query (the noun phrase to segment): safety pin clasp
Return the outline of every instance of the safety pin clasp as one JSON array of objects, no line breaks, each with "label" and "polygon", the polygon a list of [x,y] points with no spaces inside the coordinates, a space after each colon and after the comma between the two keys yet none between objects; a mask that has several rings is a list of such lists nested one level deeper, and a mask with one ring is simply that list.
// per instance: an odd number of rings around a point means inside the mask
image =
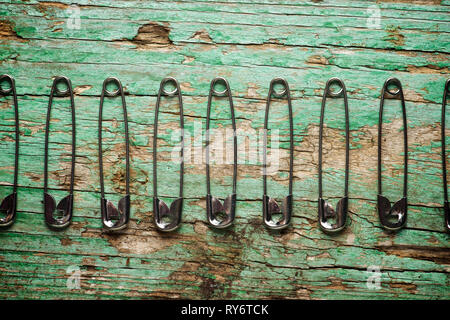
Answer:
[{"label": "safety pin clasp", "polygon": [[[319,199],[319,224],[321,229],[326,232],[338,232],[345,228],[348,210],[348,197],[342,197],[338,202],[335,209],[330,203],[322,198]],[[336,223],[330,223],[328,219],[335,219]]]},{"label": "safety pin clasp", "polygon": [[[59,201],[58,205],[56,205],[56,202],[53,196],[47,193],[44,193],[44,211],[46,223],[50,226],[56,228],[63,228],[69,225],[71,221],[72,217],[73,207],[73,196],[71,193]],[[59,218],[55,218],[55,212],[59,213],[58,214]]]},{"label": "safety pin clasp", "polygon": [[3,199],[0,205],[0,213],[6,215],[2,218],[0,218],[0,227],[5,227],[9,226],[14,223],[16,214],[17,194],[15,191],[14,193],[10,194]]},{"label": "safety pin clasp", "polygon": [[[263,216],[265,225],[271,229],[279,230],[286,228],[290,224],[292,213],[292,195],[288,195],[283,199],[281,208],[275,199],[265,195],[263,197]],[[273,215],[282,213],[282,217],[280,220],[276,221],[273,220]]]},{"label": "safety pin clasp", "polygon": [[[219,199],[209,194],[207,196],[207,212],[208,222],[213,226],[217,228],[225,228],[231,225],[235,219],[236,201],[236,194],[232,194],[227,197],[222,203]],[[223,220],[217,218],[220,213],[226,217]]]},{"label": "safety pin clasp", "polygon": [[[402,228],[406,224],[407,214],[407,199],[408,198],[404,197],[393,204],[392,208],[389,199],[381,195],[377,195],[377,208],[380,221],[385,228],[389,230],[397,230]],[[396,221],[392,223],[392,219],[395,219]]]},{"label": "safety pin clasp", "polygon": [[162,200],[154,196],[153,204],[154,216],[155,224],[159,230],[167,232],[172,231],[178,228],[181,222],[183,205],[183,197],[178,198],[172,202],[169,209],[168,205]]},{"label": "safety pin clasp", "polygon": [[102,220],[103,226],[107,228],[108,230],[115,231],[123,229],[127,226],[130,216],[130,196],[126,195],[120,199],[118,203],[118,207],[116,208],[113,203],[105,198],[102,198],[101,212],[102,216]]}]

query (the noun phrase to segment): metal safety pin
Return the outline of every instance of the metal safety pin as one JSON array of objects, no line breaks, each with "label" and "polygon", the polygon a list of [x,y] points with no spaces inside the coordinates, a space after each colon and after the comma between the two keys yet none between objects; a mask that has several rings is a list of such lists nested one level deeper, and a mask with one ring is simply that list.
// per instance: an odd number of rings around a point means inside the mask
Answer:
[{"label": "metal safety pin", "polygon": [[[208,221],[211,226],[218,228],[225,228],[231,225],[235,219],[236,199],[237,171],[237,144],[236,129],[234,109],[230,87],[228,81],[222,77],[218,77],[211,81],[210,89],[208,98],[206,128],[206,173],[207,195],[206,199],[207,215]],[[209,152],[210,138],[210,121],[212,97],[213,95],[218,96],[228,96],[230,108],[233,133],[233,179],[232,194],[227,197],[222,203],[219,199],[211,195],[210,174]],[[214,87],[218,82],[222,82],[225,86],[224,90],[219,92],[214,89]],[[221,220],[217,216],[221,213],[227,217]]]},{"label": "metal safety pin", "polygon": [[[105,229],[114,231],[124,229],[128,224],[130,216],[130,192],[129,188],[130,180],[129,155],[129,145],[128,124],[127,111],[124,93],[122,85],[118,78],[111,77],[104,80],[100,101],[98,131],[99,163],[100,182],[101,192],[101,208],[102,222]],[[123,111],[125,131],[126,166],[126,195],[121,198],[118,203],[118,207],[116,208],[113,203],[105,198],[103,166],[102,135],[102,119],[104,96],[114,97],[120,94],[121,96]],[[107,89],[107,85],[114,82],[117,86],[117,89],[111,92]]]},{"label": "metal safety pin", "polygon": [[[75,163],[75,140],[76,135],[75,122],[75,110],[74,99],[71,81],[67,77],[59,76],[54,79],[51,90],[47,112],[45,138],[44,165],[44,208],[45,220],[48,226],[54,228],[63,228],[68,226],[71,222],[73,211],[73,193],[74,185]],[[51,110],[54,96],[61,97],[70,97],[72,121],[72,144],[71,167],[69,194],[59,201],[58,205],[57,205],[54,197],[48,193],[48,164],[49,142],[49,130],[51,114]],[[61,91],[58,87],[59,83],[64,83],[67,87],[66,91]],[[54,216],[55,210],[62,216],[58,218]]]},{"label": "metal safety pin", "polygon": [[450,207],[448,197],[447,173],[446,166],[446,150],[445,137],[445,114],[446,110],[447,98],[450,92],[450,79],[448,79],[445,84],[442,106],[441,127],[441,140],[442,150],[441,154],[442,158],[443,180],[444,198],[445,227],[447,232],[450,232]]},{"label": "metal safety pin", "polygon": [[[319,226],[323,231],[332,233],[341,231],[345,228],[347,219],[348,209],[348,196],[349,174],[349,119],[348,102],[346,88],[344,82],[338,78],[332,78],[327,81],[322,100],[320,121],[319,136],[319,159],[318,157],[319,193],[318,206]],[[335,210],[331,204],[323,198],[322,181],[322,148],[325,106],[327,97],[334,98],[343,97],[344,101],[345,123],[345,132],[346,136],[345,145],[345,169],[344,196],[338,202]],[[338,92],[333,92],[330,87],[334,84],[337,84],[340,88]],[[335,218],[336,223],[331,223],[327,220]]]},{"label": "metal safety pin", "polygon": [[[153,190],[154,194],[153,199],[153,204],[154,220],[158,230],[167,232],[172,231],[178,228],[181,222],[183,206],[183,188],[184,166],[184,122],[182,97],[180,87],[178,82],[175,78],[167,77],[161,81],[156,103],[155,112],[153,146]],[[170,209],[164,201],[158,198],[157,189],[157,153],[156,155],[157,145],[158,117],[161,98],[161,95],[170,96],[178,94],[178,99],[180,111],[181,146],[180,153],[180,172],[179,197],[172,202],[170,206]],[[167,92],[163,87],[170,82],[175,86],[174,90]],[[163,221],[164,218],[170,221]]]},{"label": "metal safety pin", "polygon": [[[264,223],[268,228],[277,230],[286,228],[290,224],[292,213],[292,195],[293,173],[293,153],[294,149],[293,140],[293,120],[291,100],[289,87],[287,81],[282,78],[275,78],[270,83],[269,91],[267,99],[264,124],[263,167],[263,186],[264,190],[263,199],[263,217]],[[290,133],[289,131],[290,139],[290,152],[289,175],[289,194],[283,199],[282,210],[275,199],[268,196],[267,193],[267,139],[268,121],[269,109],[272,97],[273,96],[279,98],[286,96],[288,104]],[[278,83],[284,85],[284,91],[278,92],[274,89],[274,85]],[[281,213],[283,217],[278,221],[274,221],[271,215]]]},{"label": "metal safety pin", "polygon": [[0,207],[0,211],[6,215],[2,218],[0,218],[0,227],[6,227],[12,225],[14,222],[16,217],[17,201],[17,192],[18,170],[19,142],[19,119],[18,114],[19,112],[18,107],[17,96],[14,78],[9,75],[5,74],[0,76],[0,85],[5,79],[10,85],[10,89],[5,89],[0,86],[0,95],[6,96],[12,94],[13,98],[15,118],[15,153],[13,187],[13,193],[5,197],[1,202]]},{"label": "metal safety pin", "polygon": [[[402,87],[400,81],[396,78],[388,78],[384,84],[381,93],[381,98],[379,114],[378,139],[378,185],[377,208],[380,221],[383,227],[388,230],[399,230],[405,226],[407,219],[407,183],[408,169],[407,165],[408,157],[407,126],[406,109]],[[404,175],[403,198],[399,200],[391,207],[391,204],[388,198],[382,195],[382,170],[381,166],[382,148],[382,127],[384,100],[385,98],[396,99],[401,98],[403,122],[404,150]],[[389,90],[390,85],[395,85],[398,89],[394,92]],[[393,222],[389,220],[395,217],[397,221]]]}]

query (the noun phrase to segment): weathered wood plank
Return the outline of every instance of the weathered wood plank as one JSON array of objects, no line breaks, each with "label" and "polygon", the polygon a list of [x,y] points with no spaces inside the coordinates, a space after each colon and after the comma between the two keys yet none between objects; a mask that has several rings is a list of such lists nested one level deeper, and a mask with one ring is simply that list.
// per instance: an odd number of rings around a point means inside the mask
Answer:
[{"label": "weathered wood plank", "polygon": [[[376,2],[381,11],[380,27],[368,28],[366,21],[372,1],[272,1],[223,0],[219,4],[208,1],[80,1],[82,29],[70,31],[65,24],[72,1],[0,1],[0,73],[11,73],[16,79],[20,107],[21,135],[18,217],[12,228],[0,231],[0,298],[63,298],[214,298],[449,299],[449,235],[444,232],[442,176],[440,158],[440,116],[443,85],[449,74],[450,40],[448,1],[413,3]],[[260,197],[262,192],[260,159],[239,165],[237,223],[229,230],[218,231],[208,228],[205,217],[205,168],[203,163],[186,163],[183,225],[176,233],[159,234],[152,221],[152,158],[153,112],[160,80],[169,74],[180,80],[184,101],[186,131],[192,135],[200,125],[204,131],[209,80],[218,75],[227,77],[232,87],[238,127],[257,131],[263,126],[265,99],[271,78],[282,75],[289,81],[293,96],[295,151],[294,214],[292,224],[285,232],[271,232],[263,228]],[[340,76],[348,87],[351,127],[350,223],[346,230],[337,236],[324,235],[317,226],[317,148],[320,105],[324,83],[331,76]],[[102,232],[100,219],[97,147],[97,123],[99,96],[104,78],[116,74],[125,86],[130,121],[132,214],[129,227],[115,235]],[[52,76],[63,74],[70,77],[76,91],[77,143],[75,207],[73,224],[64,231],[52,231],[45,226],[42,210],[44,124]],[[409,181],[409,218],[407,228],[395,234],[383,232],[376,215],[376,142],[380,88],[388,76],[397,76],[404,86],[408,113],[410,168]],[[50,186],[57,199],[66,195],[70,136],[67,102],[57,100],[52,115]],[[343,176],[342,103],[329,101],[326,117],[325,191],[332,199],[341,195]],[[107,190],[116,201],[123,187],[122,128],[120,103],[108,100],[104,128]],[[163,100],[159,137],[159,180],[169,182],[159,186],[159,191],[168,201],[177,189],[178,166],[168,160],[174,144],[171,134],[177,123],[176,102]],[[388,102],[384,127],[393,139],[385,148],[385,192],[400,197],[401,188],[401,125],[398,103]],[[0,197],[11,191],[14,139],[13,114],[9,98],[0,98]],[[285,103],[275,102],[270,126],[280,122],[281,169],[287,168],[288,130]],[[222,164],[213,166],[214,191],[223,196],[230,192],[231,179],[222,176],[230,168]],[[230,129],[228,105],[216,100],[213,126]],[[272,194],[281,198],[287,191],[287,175],[283,171],[268,183]],[[68,266],[81,268],[81,290],[67,289]],[[381,267],[381,287],[373,290],[367,286],[369,265]]]},{"label": "weathered wood plank", "polygon": [[[361,11],[357,14],[346,12],[338,16],[338,20],[333,21],[334,13],[336,9],[322,10],[321,14],[316,14],[303,10],[297,12],[293,11],[288,14],[274,14],[270,12],[257,12],[253,14],[253,5],[249,11],[235,13],[219,9],[213,4],[208,6],[202,5],[202,10],[191,10],[192,4],[184,8],[178,4],[179,9],[173,10],[173,4],[169,7],[165,6],[153,9],[140,8],[137,10],[132,7],[120,8],[100,7],[90,6],[82,16],[83,21],[108,20],[119,20],[142,22],[151,19],[158,22],[177,22],[227,24],[261,25],[265,26],[316,27],[336,28],[349,27],[366,28],[368,14]],[[400,18],[402,23],[402,29],[438,32],[449,32],[448,22],[450,15],[448,14],[437,15],[433,13],[434,22],[430,22],[424,14],[419,19],[409,18],[399,14],[386,17],[387,22],[391,18]],[[71,13],[67,10],[68,6],[51,6],[47,7],[40,5],[35,6],[12,4],[4,6],[8,15],[22,16],[25,9],[27,17],[45,17],[48,10],[52,17],[67,19]],[[298,19],[303,16],[310,19]],[[420,20],[421,24],[417,25]]]},{"label": "weathered wood plank", "polygon": [[[327,47],[331,43],[337,47],[390,49],[414,51],[447,52],[450,44],[447,32],[426,32],[407,30],[400,32],[398,27],[390,27],[385,30],[367,29],[361,29],[353,27],[328,28],[312,26],[279,26],[275,27],[258,25],[252,26],[241,25],[237,27],[232,25],[224,24],[177,22],[170,22],[170,41],[176,43],[184,42],[191,43],[239,44],[252,45],[264,43],[292,46]],[[44,18],[24,16],[13,16],[14,20],[18,25],[13,28],[20,38],[40,39],[44,38],[55,39],[71,38],[94,41],[121,41],[134,39],[138,33],[139,28],[154,21],[155,19],[140,22],[100,20],[91,19],[84,22],[84,32],[78,32],[74,30],[57,28],[67,20],[62,18],[57,24]],[[251,34],[244,31],[251,27]],[[120,29],[113,29],[119,24]],[[99,34],[98,30],[105,30]]]}]

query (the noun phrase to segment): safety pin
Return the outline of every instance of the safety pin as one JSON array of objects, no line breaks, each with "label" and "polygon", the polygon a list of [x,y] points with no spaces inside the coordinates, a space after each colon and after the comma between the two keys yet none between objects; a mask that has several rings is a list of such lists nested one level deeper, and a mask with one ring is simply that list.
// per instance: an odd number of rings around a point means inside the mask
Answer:
[{"label": "safety pin", "polygon": [[18,114],[19,112],[18,107],[17,96],[14,78],[6,74],[0,75],[0,85],[5,79],[10,85],[10,89],[5,89],[0,86],[0,95],[6,96],[12,94],[13,98],[15,118],[15,151],[14,174],[13,189],[13,193],[8,195],[1,202],[0,207],[0,211],[6,215],[2,218],[0,218],[0,227],[6,227],[12,225],[14,222],[16,217],[17,201],[17,192],[18,170],[19,144],[19,118]]},{"label": "safety pin", "polygon": [[450,79],[448,79],[445,84],[442,106],[441,127],[441,139],[442,153],[441,151],[442,159],[443,178],[444,200],[445,223],[446,231],[450,232],[450,207],[448,197],[447,173],[446,166],[446,160],[445,127],[445,117],[447,98],[449,94],[450,90]]},{"label": "safety pin", "polygon": [[[405,226],[407,219],[407,183],[408,169],[407,165],[408,157],[407,126],[406,110],[404,97],[402,87],[400,81],[396,78],[388,78],[384,84],[381,93],[381,97],[379,115],[378,140],[378,185],[377,208],[380,221],[383,227],[388,230],[399,230]],[[404,175],[403,198],[399,200],[391,207],[391,204],[388,198],[382,195],[382,170],[381,166],[382,146],[382,125],[384,101],[385,98],[390,99],[401,99],[403,122],[404,148]],[[395,85],[398,89],[394,92],[389,90],[390,85]],[[396,217],[397,222],[391,222],[390,219]]]},{"label": "safety pin", "polygon": [[[319,180],[319,194],[318,205],[319,227],[325,232],[333,233],[338,232],[344,229],[346,225],[348,210],[348,197],[349,175],[349,116],[347,92],[344,82],[338,78],[332,78],[327,81],[322,100],[319,133],[319,160],[318,168]],[[335,210],[331,204],[323,198],[322,181],[322,148],[325,106],[327,97],[334,98],[343,97],[344,101],[345,123],[345,132],[346,136],[345,145],[345,170],[344,195],[338,202]],[[337,84],[340,88],[338,92],[333,92],[330,87],[334,84]],[[331,224],[328,219],[335,218],[336,222]]]},{"label": "safety pin", "polygon": [[[154,191],[153,204],[154,220],[158,230],[167,232],[172,231],[179,227],[181,222],[183,206],[183,188],[184,166],[184,122],[182,97],[180,87],[178,81],[172,77],[167,77],[161,81],[156,103],[155,112],[153,146],[153,193]],[[180,111],[181,146],[180,153],[180,174],[179,197],[172,202],[170,206],[170,209],[164,201],[158,198],[157,189],[157,143],[158,121],[158,117],[161,98],[161,95],[172,96],[176,94],[178,95],[178,99]],[[171,81],[176,88],[168,93],[164,88],[164,86]],[[165,218],[170,221],[164,221]]]},{"label": "safety pin", "polygon": [[[269,91],[267,99],[264,124],[263,157],[263,186],[264,190],[263,199],[263,219],[266,226],[271,229],[277,230],[286,228],[290,224],[292,213],[292,195],[293,173],[293,153],[294,149],[293,140],[293,119],[290,92],[288,84],[286,80],[282,78],[274,78],[270,83]],[[289,194],[283,200],[281,209],[280,207],[275,199],[268,196],[267,192],[267,137],[268,123],[269,107],[272,99],[272,95],[277,98],[281,98],[286,96],[288,104],[290,132],[290,153],[289,176]],[[274,85],[278,83],[284,85],[284,91],[278,92],[274,89]],[[278,221],[274,221],[271,215],[282,213],[282,218]]]},{"label": "safety pin", "polygon": [[[44,206],[45,220],[48,226],[54,228],[63,228],[68,226],[71,221],[73,213],[73,193],[74,185],[75,163],[75,140],[76,135],[75,116],[75,109],[73,92],[71,82],[69,78],[63,76],[59,76],[54,79],[50,95],[47,112],[45,138],[44,163]],[[48,164],[49,142],[49,130],[51,114],[51,110],[54,96],[61,97],[65,97],[70,96],[72,120],[72,144],[71,167],[69,194],[59,201],[58,205],[57,205],[54,197],[48,193]],[[67,87],[66,91],[61,91],[58,87],[59,83],[64,83]],[[54,215],[55,211],[59,212],[61,217],[57,218]]]},{"label": "safety pin", "polygon": [[[211,226],[218,228],[225,228],[231,225],[235,219],[236,199],[237,173],[237,144],[236,129],[234,109],[230,87],[228,82],[225,78],[219,77],[211,81],[210,89],[208,98],[206,128],[206,173],[207,195],[206,199],[207,215],[208,221]],[[219,199],[211,195],[210,176],[209,148],[210,142],[210,121],[212,97],[213,95],[218,96],[228,96],[230,108],[233,133],[233,179],[232,194],[227,197],[222,203]],[[225,90],[217,92],[214,87],[218,82],[222,82],[225,86]],[[218,219],[218,214],[223,213],[226,217],[222,220]]]},{"label": "safety pin", "polygon": [[[130,180],[129,155],[129,142],[128,125],[127,110],[123,88],[121,82],[116,77],[109,77],[103,82],[103,86],[100,101],[98,131],[99,163],[100,182],[101,192],[101,213],[103,226],[108,230],[112,230],[112,231],[124,229],[128,224],[130,216],[130,192],[129,188]],[[121,96],[123,111],[125,131],[126,166],[126,195],[121,198],[118,203],[118,207],[116,208],[113,203],[105,198],[103,166],[102,135],[102,119],[104,96],[114,97],[120,94]],[[114,83],[117,85],[117,89],[111,92],[112,91],[107,90],[107,85],[110,83]]]}]

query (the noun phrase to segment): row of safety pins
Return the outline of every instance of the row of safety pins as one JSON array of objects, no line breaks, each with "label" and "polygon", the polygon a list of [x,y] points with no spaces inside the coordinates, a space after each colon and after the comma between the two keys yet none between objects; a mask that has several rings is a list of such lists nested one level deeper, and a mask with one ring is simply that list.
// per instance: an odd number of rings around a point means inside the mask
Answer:
[{"label": "row of safety pins", "polygon": [[[318,198],[318,220],[320,228],[326,232],[339,232],[346,226],[348,207],[349,169],[349,117],[347,93],[343,81],[337,78],[333,78],[327,81],[323,96],[321,107],[319,137]],[[116,78],[108,78],[104,81],[100,101],[98,128],[98,144],[101,197],[101,212],[103,227],[108,230],[119,230],[126,227],[130,218],[130,171],[127,111],[124,92],[120,81]],[[46,120],[44,172],[44,195],[43,199],[46,223],[53,228],[64,228],[70,224],[73,212],[73,194],[75,170],[75,110],[74,97],[71,82],[67,77],[56,77],[51,88]],[[271,81],[266,105],[264,127],[263,174],[263,222],[269,229],[284,229],[290,224],[293,204],[293,153],[294,147],[292,106],[288,82],[280,77]],[[405,226],[407,218],[407,199],[408,153],[406,109],[401,82],[395,78],[389,78],[382,87],[379,114],[378,139],[378,184],[377,209],[380,221],[383,227],[389,230],[399,230]],[[344,195],[337,203],[336,209],[323,197],[322,186],[322,147],[325,107],[327,98],[343,98],[345,117],[346,150]],[[102,127],[103,105],[105,96],[110,97],[120,96],[122,101],[125,131],[126,166],[125,189],[126,195],[119,200],[117,209],[105,196],[102,142]],[[48,159],[49,127],[53,97],[70,97],[72,117],[72,151],[70,185],[69,194],[56,204],[54,197],[48,192]],[[290,145],[289,182],[289,194],[283,199],[281,208],[275,199],[267,195],[267,134],[270,105],[273,97],[287,99],[289,113]],[[382,126],[384,99],[401,99],[402,113],[403,117],[404,165],[403,197],[392,206],[388,198],[383,196],[381,167],[382,151]],[[232,193],[223,202],[211,194],[209,156],[211,103],[214,96],[226,96],[230,105],[232,128],[236,134],[234,109],[230,86],[225,78],[216,78],[211,81],[208,99],[206,127],[206,181],[207,185],[206,208],[208,222],[214,228],[225,228],[231,225],[235,219],[237,176],[237,139],[234,133],[234,157]],[[178,96],[181,133],[184,129],[182,96],[179,84],[176,79],[169,77],[161,81],[156,103],[153,140],[153,216],[157,228],[162,231],[173,231],[181,224],[183,205],[183,185],[184,163],[180,161],[180,174],[179,197],[169,206],[157,196],[157,140],[159,107],[162,96]],[[5,81],[9,82],[10,87],[6,89],[0,87],[0,94],[5,95],[12,95],[15,109],[15,159],[13,193],[4,198],[0,206],[0,211],[5,215],[0,220],[0,226],[10,226],[16,218],[19,144],[19,113],[14,79],[8,75],[1,75],[0,84]],[[445,224],[446,231],[450,231],[450,214],[447,188],[445,142],[445,108],[450,85],[450,78],[445,84],[442,105],[441,129]],[[182,132],[180,155],[182,160],[184,153],[184,135]],[[221,82],[226,88],[222,91],[217,91],[214,86]],[[166,91],[165,86],[171,82],[175,88],[170,92]],[[285,87],[281,92],[274,90],[275,83]],[[115,84],[118,88],[112,92],[106,88],[111,84]],[[338,85],[340,89],[336,92],[331,89],[331,85]],[[62,91],[58,88],[59,84],[65,84],[67,89]],[[277,220],[272,219],[275,214],[281,214],[281,218]],[[397,87],[394,92],[391,87]]]}]

